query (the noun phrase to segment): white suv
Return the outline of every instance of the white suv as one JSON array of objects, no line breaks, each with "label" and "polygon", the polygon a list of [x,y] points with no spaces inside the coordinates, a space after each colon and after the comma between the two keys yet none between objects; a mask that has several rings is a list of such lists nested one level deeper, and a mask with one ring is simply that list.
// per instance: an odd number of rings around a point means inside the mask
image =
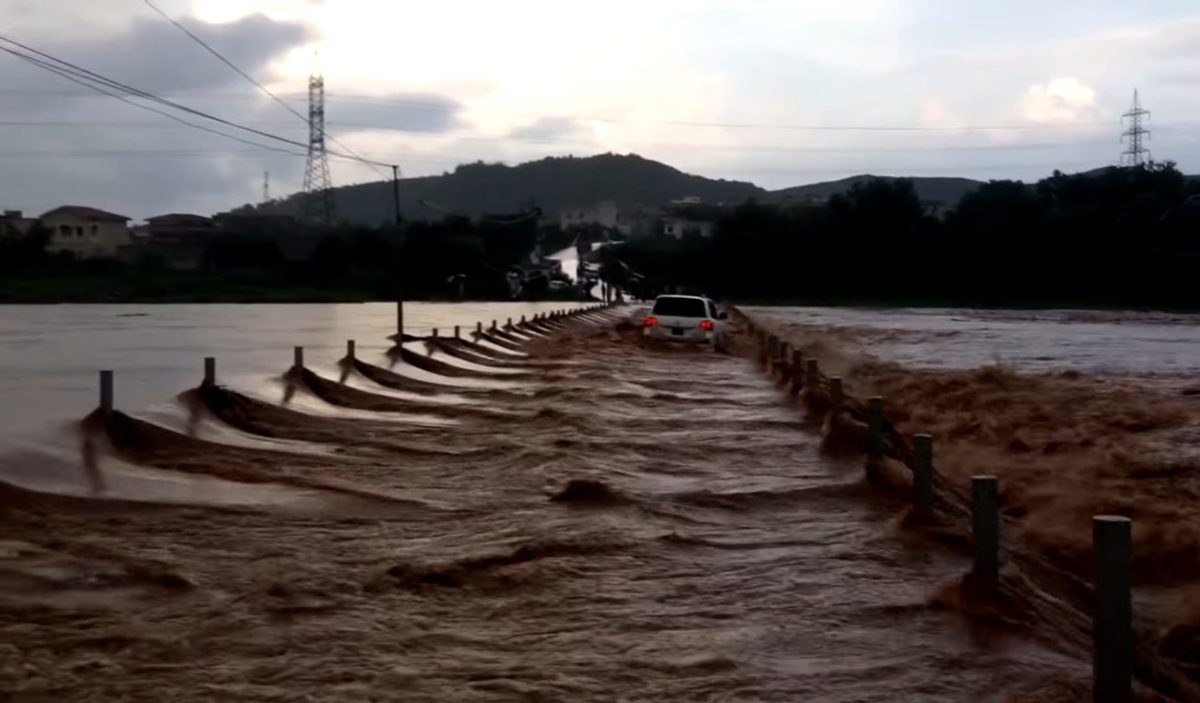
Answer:
[{"label": "white suv", "polygon": [[716,305],[709,299],[697,296],[665,295],[658,297],[650,314],[646,316],[643,326],[645,338],[653,340],[712,344],[716,349],[723,350],[728,348],[727,324],[727,314],[718,311]]}]

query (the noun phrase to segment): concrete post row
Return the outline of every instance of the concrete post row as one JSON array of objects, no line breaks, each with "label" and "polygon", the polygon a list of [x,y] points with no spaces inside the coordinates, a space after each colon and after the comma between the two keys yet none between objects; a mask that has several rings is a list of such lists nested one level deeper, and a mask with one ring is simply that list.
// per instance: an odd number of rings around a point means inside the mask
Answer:
[{"label": "concrete post row", "polygon": [[883,401],[881,397],[875,396],[868,399],[868,455],[874,459],[882,458],[884,445],[884,420]]},{"label": "concrete post row", "polygon": [[934,499],[933,488],[933,476],[934,472],[933,457],[933,436],[928,434],[918,434],[913,437],[914,455],[913,477],[914,485],[914,503],[917,514],[924,518],[932,516]]},{"label": "concrete post row", "polygon": [[1093,517],[1093,540],[1096,559],[1095,592],[1095,611],[1093,617],[1093,658],[1094,700],[1098,703],[1128,703],[1133,700],[1132,690],[1133,636],[1132,628],[1131,571],[1132,550],[1131,535],[1132,522],[1126,517],[1103,515]]},{"label": "concrete post row", "polygon": [[100,410],[105,414],[110,414],[114,408],[114,371],[110,370],[103,370],[99,372],[100,392]]},{"label": "concrete post row", "polygon": [[973,476],[972,483],[972,532],[975,551],[975,573],[986,585],[994,587],[998,581],[1000,562],[999,478],[995,476]]}]

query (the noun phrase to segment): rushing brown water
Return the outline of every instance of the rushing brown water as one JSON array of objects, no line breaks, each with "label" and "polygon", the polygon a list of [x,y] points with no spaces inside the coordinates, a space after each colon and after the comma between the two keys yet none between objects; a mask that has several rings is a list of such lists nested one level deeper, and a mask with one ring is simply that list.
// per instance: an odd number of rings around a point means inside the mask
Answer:
[{"label": "rushing brown water", "polygon": [[[380,365],[342,364],[343,379],[311,372],[287,373],[287,406],[211,386],[183,394],[193,435],[122,414],[91,417],[83,430],[98,458],[100,495],[70,497],[6,487],[0,498],[0,689],[17,700],[608,701],[614,700],[845,701],[1077,700],[1089,693],[1090,665],[1086,648],[998,618],[966,617],[946,591],[969,567],[963,555],[904,530],[905,501],[867,485],[859,459],[839,460],[822,451],[820,433],[748,359],[697,350],[644,348],[624,308],[517,335],[528,356],[489,345],[460,345],[433,358],[473,373],[440,379],[448,390],[435,393]],[[144,488],[144,475],[183,482],[192,499],[122,499],[113,479]]]},{"label": "rushing brown water", "polygon": [[[1196,317],[1126,313],[1040,313],[1041,324],[1026,315],[960,312],[952,322],[939,312],[869,316],[866,312],[765,310],[755,312],[771,330],[819,361],[827,374],[844,378],[851,412],[835,426],[825,420],[826,439],[844,439],[862,431],[866,396],[879,395],[893,433],[889,453],[902,460],[910,452],[913,433],[931,433],[936,439],[936,464],[946,495],[956,494],[962,507],[973,475],[994,474],[1000,478],[1014,610],[1040,597],[1028,585],[1061,599],[1062,607],[1048,608],[1042,623],[1069,640],[1073,629],[1087,635],[1094,561],[1091,524],[1093,515],[1116,514],[1133,518],[1134,612],[1138,646],[1135,668],[1143,682],[1168,695],[1185,700],[1200,700],[1200,573],[1195,556],[1200,548],[1200,521],[1194,516],[1200,465],[1200,406],[1194,385],[1200,327]],[[907,470],[893,466],[894,490],[907,490]],[[986,340],[1003,339],[1007,333],[1021,337],[990,348]],[[990,352],[1005,363],[986,363]]]}]

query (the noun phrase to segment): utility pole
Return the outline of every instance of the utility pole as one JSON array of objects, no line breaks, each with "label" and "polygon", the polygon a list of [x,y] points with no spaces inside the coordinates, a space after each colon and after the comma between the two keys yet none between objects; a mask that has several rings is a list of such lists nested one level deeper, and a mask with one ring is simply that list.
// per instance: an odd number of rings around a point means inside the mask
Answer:
[{"label": "utility pole", "polygon": [[335,220],[333,189],[326,146],[325,121],[325,94],[324,81],[316,55],[314,55],[314,65],[309,84],[309,141],[304,186],[304,219],[311,224],[319,224],[329,228]]},{"label": "utility pole", "polygon": [[1128,128],[1122,135],[1122,142],[1128,141],[1128,148],[1121,154],[1121,165],[1139,167],[1151,162],[1151,152],[1143,143],[1150,140],[1151,131],[1143,126],[1143,120],[1148,121],[1151,112],[1142,108],[1137,89],[1135,89],[1131,109],[1122,116],[1122,124],[1128,123]]},{"label": "utility pole", "polygon": [[270,176],[269,172],[264,172],[263,188],[262,203],[265,204],[270,201]]},{"label": "utility pole", "polygon": [[395,225],[398,231],[401,224],[401,216],[399,190],[399,169],[398,165],[392,165],[393,181],[394,220]]}]

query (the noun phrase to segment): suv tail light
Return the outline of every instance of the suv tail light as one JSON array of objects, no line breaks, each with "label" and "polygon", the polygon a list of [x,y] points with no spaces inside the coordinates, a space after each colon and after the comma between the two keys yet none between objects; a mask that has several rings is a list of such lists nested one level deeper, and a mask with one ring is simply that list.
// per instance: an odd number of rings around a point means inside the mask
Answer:
[{"label": "suv tail light", "polygon": [[647,316],[644,321],[644,327],[649,328],[658,326],[659,322],[657,318],[653,316]]},{"label": "suv tail light", "polygon": [[700,321],[699,328],[703,331],[709,332],[714,331],[715,325],[713,321],[708,319]]}]

